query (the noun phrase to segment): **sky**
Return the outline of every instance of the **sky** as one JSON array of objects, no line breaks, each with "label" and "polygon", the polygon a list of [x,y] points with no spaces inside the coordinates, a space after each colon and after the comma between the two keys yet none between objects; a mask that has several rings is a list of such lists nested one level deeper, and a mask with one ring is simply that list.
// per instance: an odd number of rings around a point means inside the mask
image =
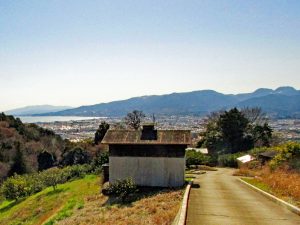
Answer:
[{"label": "sky", "polygon": [[14,1],[0,0],[0,111],[31,105],[40,105],[45,104],[75,106],[94,104],[138,96],[209,89],[224,93],[240,93],[251,92],[260,87],[275,88],[282,86],[292,86],[300,90],[300,0],[248,0],[216,0],[212,1],[200,0],[148,0],[110,0],[106,1],[76,0],[40,0]]}]

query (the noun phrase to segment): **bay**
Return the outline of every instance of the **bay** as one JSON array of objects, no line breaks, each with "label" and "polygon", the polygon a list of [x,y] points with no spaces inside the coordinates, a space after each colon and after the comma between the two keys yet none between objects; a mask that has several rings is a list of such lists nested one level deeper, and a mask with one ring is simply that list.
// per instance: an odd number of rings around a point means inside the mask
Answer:
[{"label": "bay", "polygon": [[22,122],[26,123],[30,123],[47,122],[64,121],[75,121],[84,120],[99,119],[103,118],[104,119],[106,117],[86,117],[68,116],[19,116]]}]

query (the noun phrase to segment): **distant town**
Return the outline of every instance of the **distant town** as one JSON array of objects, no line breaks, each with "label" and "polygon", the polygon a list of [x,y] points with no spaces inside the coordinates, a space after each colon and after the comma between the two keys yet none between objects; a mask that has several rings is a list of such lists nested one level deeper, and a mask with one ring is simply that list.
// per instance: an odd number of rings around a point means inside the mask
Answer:
[{"label": "distant town", "polygon": [[[89,138],[93,138],[96,131],[100,123],[104,120],[111,125],[111,128],[115,129],[120,128],[124,128],[125,126],[123,118],[117,117],[108,118],[93,119],[74,121],[67,121],[45,122],[38,122],[37,124],[42,127],[52,130],[59,135],[65,139],[68,139],[74,142]],[[206,118],[205,117],[191,116],[161,116],[156,119],[157,129],[176,129],[191,130],[193,138],[197,138],[202,131],[204,131]],[[282,139],[289,140],[300,140],[300,119],[271,119],[269,123],[273,130],[279,134]],[[146,121],[151,121],[153,118],[147,118]]]}]

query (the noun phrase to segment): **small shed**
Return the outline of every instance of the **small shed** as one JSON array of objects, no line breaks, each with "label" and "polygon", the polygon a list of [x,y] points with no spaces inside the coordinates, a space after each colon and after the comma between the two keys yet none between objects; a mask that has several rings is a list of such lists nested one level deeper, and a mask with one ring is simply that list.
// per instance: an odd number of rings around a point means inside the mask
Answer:
[{"label": "small shed", "polygon": [[267,162],[273,159],[278,153],[278,152],[270,150],[271,151],[267,151],[260,153],[258,156],[259,161],[260,159],[261,165],[263,165]]},{"label": "small shed", "polygon": [[103,144],[109,144],[109,182],[113,182],[119,179],[123,179],[131,177],[138,186],[143,186],[175,187],[184,185],[185,173],[185,150],[191,141],[190,131],[186,130],[158,130],[154,129],[154,124],[143,125],[142,130],[108,130],[102,141]]}]

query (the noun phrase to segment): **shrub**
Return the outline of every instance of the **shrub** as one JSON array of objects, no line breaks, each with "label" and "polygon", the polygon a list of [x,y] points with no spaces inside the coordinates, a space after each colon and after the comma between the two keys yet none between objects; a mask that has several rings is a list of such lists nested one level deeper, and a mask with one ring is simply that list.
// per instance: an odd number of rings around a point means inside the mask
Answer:
[{"label": "shrub", "polygon": [[64,182],[65,181],[63,175],[62,171],[60,169],[56,168],[52,168],[47,170],[42,173],[42,178],[46,186],[52,186],[55,191],[57,186],[57,185]]},{"label": "shrub", "polygon": [[95,168],[93,169],[101,168],[102,165],[109,162],[109,156],[108,152],[104,152],[100,153],[97,153],[95,158],[93,159],[92,166]]},{"label": "shrub", "polygon": [[132,178],[127,178],[123,180],[117,180],[113,183],[109,185],[106,191],[107,195],[117,196],[117,197],[121,198],[122,202],[124,202],[124,201],[128,195],[137,191],[137,188]]},{"label": "shrub", "polygon": [[75,148],[63,154],[62,164],[66,166],[70,166],[73,165],[90,163],[90,159],[91,157],[89,153],[87,151],[80,147],[75,147]]},{"label": "shrub", "polygon": [[195,151],[197,150],[188,150],[190,151],[186,151],[186,165],[188,168],[192,165],[210,165],[212,161],[212,158],[208,155],[203,154],[200,152]]},{"label": "shrub", "polygon": [[92,166],[88,165],[77,165],[71,166],[61,169],[57,168],[51,168],[47,170],[37,173],[22,175],[15,175],[9,178],[3,182],[1,189],[1,193],[6,199],[11,200],[31,195],[40,191],[49,186],[52,186],[54,190],[56,189],[58,184],[64,183],[74,178],[81,178],[92,171]]},{"label": "shrub", "polygon": [[18,175],[15,174],[15,175],[9,178],[5,181],[4,182],[1,188],[1,192],[3,196],[5,196],[6,199],[11,200],[17,200],[30,194],[30,188],[28,185],[24,176]]},{"label": "shrub", "polygon": [[226,167],[230,167],[237,168],[238,167],[238,163],[237,158],[241,156],[245,155],[245,153],[237,152],[239,153],[231,154],[226,154],[218,156],[218,165],[221,166]]},{"label": "shrub", "polygon": [[274,157],[269,164],[271,169],[273,169],[273,170],[284,164],[286,164],[291,167],[296,166],[299,164],[294,162],[295,160],[296,159],[300,157],[300,144],[298,143],[293,142],[289,142],[276,148],[277,151],[279,151],[279,154]]}]

